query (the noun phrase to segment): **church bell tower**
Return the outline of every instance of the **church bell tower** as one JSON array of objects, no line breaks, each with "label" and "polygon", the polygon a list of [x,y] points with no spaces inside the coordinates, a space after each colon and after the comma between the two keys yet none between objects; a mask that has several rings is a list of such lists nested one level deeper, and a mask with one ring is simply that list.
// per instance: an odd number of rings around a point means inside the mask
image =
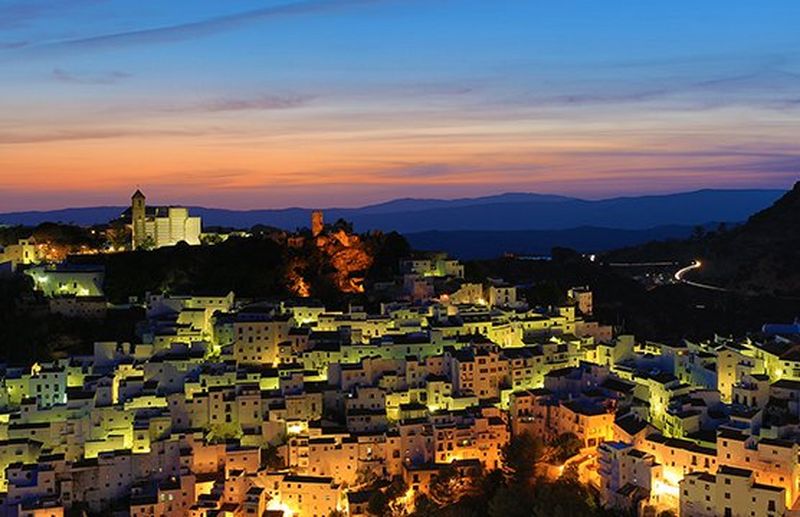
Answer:
[{"label": "church bell tower", "polygon": [[132,249],[138,249],[142,245],[146,238],[145,220],[146,216],[146,206],[145,201],[146,199],[143,193],[137,189],[132,198],[131,212],[132,232]]}]

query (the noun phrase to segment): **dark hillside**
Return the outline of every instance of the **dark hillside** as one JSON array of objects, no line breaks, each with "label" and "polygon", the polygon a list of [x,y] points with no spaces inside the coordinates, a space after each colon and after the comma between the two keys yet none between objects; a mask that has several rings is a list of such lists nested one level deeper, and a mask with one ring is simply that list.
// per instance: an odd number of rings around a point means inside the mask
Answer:
[{"label": "dark hillside", "polygon": [[691,274],[691,279],[749,294],[762,294],[789,297],[800,296],[800,181],[795,186],[771,206],[753,215],[743,224],[731,229],[721,228],[712,232],[698,231],[691,239],[656,242],[609,252],[602,258],[609,262],[629,262],[663,260],[678,260],[687,263],[696,258],[702,260],[703,268]]}]

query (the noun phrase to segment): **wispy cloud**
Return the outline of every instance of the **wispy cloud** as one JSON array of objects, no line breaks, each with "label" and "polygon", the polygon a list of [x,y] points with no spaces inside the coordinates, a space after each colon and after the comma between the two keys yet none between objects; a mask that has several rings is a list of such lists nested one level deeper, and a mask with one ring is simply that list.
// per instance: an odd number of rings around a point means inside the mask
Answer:
[{"label": "wispy cloud", "polygon": [[239,168],[220,168],[212,169],[172,170],[167,174],[161,175],[153,182],[159,191],[169,191],[179,194],[185,190],[186,186],[199,178],[203,178],[203,184],[212,189],[235,189],[239,188],[248,189],[253,188],[252,181],[253,176],[257,176],[258,172],[251,169]]},{"label": "wispy cloud", "polygon": [[795,86],[800,85],[800,74],[794,73],[781,68],[765,67],[745,73],[708,79],[693,84],[694,88],[703,89],[765,89],[788,85]]},{"label": "wispy cloud", "polygon": [[769,66],[759,66],[747,70],[711,71],[687,76],[678,72],[665,71],[638,78],[635,84],[623,77],[616,79],[601,79],[588,86],[566,84],[559,86],[563,93],[552,94],[539,88],[525,91],[499,100],[495,104],[513,106],[567,108],[574,107],[627,105],[660,102],[662,108],[682,108],[692,110],[742,104],[761,107],[791,106],[794,92],[800,87],[800,75],[784,68]]},{"label": "wispy cloud", "polygon": [[671,92],[667,89],[645,89],[647,90],[634,91],[626,93],[579,93],[560,95],[545,99],[547,104],[564,105],[610,104],[647,101],[668,95]]},{"label": "wispy cloud", "polygon": [[599,170],[597,174],[617,172],[629,175],[634,173],[641,177],[649,175],[658,176],[670,174],[688,173],[699,177],[703,176],[718,177],[732,177],[738,175],[745,175],[749,178],[757,177],[761,175],[776,175],[784,177],[788,180],[797,177],[797,172],[800,168],[800,155],[777,157],[750,160],[726,159],[721,158],[717,161],[710,163],[700,163],[696,162],[661,165],[655,163],[644,167],[625,167],[624,164],[607,171]]},{"label": "wispy cloud", "polygon": [[70,10],[85,4],[96,3],[101,0],[24,0],[15,2],[5,2],[0,5],[0,28],[14,28],[28,24],[28,23],[46,16],[54,15],[64,10]]},{"label": "wispy cloud", "polygon": [[37,132],[31,131],[24,133],[17,132],[11,133],[0,133],[0,145],[27,144],[82,140],[97,140],[130,137],[143,137],[156,136],[160,137],[173,136],[177,137],[188,136],[199,136],[219,132],[212,129],[208,130],[201,129],[195,130],[145,130],[133,128],[98,128],[96,129],[81,129]]},{"label": "wispy cloud", "polygon": [[260,96],[235,98],[237,97],[231,97],[216,99],[189,105],[171,107],[165,110],[171,112],[219,112],[236,111],[259,110],[283,110],[303,107],[313,100],[316,96],[308,95],[262,95]]},{"label": "wispy cloud", "polygon": [[328,12],[339,9],[377,3],[386,0],[309,0],[283,4],[226,15],[217,16],[186,23],[104,34],[94,36],[63,40],[30,46],[31,50],[35,49],[41,51],[52,50],[89,49],[182,41],[195,38],[207,36],[276,18]]},{"label": "wispy cloud", "polygon": [[22,48],[30,44],[28,41],[20,40],[22,41],[16,41],[0,42],[0,50],[11,50],[15,49]]},{"label": "wispy cloud", "polygon": [[420,96],[460,96],[469,94],[475,92],[475,87],[469,85],[452,82],[434,82],[426,83],[421,82],[417,83],[403,83],[386,87],[387,92],[397,95]]},{"label": "wispy cloud", "polygon": [[116,83],[128,78],[132,77],[132,74],[121,71],[115,71],[96,73],[85,73],[68,71],[60,68],[57,68],[52,71],[52,78],[60,82],[69,83],[91,85],[106,85]]},{"label": "wispy cloud", "polygon": [[24,24],[40,16],[49,9],[47,5],[42,2],[28,1],[23,1],[19,2],[13,2],[2,5],[0,3],[0,28],[13,28]]}]

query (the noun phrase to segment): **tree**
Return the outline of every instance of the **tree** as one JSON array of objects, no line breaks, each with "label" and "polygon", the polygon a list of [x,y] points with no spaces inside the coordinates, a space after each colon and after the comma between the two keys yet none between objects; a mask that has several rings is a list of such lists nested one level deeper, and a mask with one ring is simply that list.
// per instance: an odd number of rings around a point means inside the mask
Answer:
[{"label": "tree", "polygon": [[408,490],[408,486],[404,479],[401,475],[393,476],[391,483],[387,489],[387,494],[391,497],[389,498],[395,499],[404,496]]},{"label": "tree", "polygon": [[503,462],[503,468],[509,484],[514,485],[525,486],[530,484],[535,480],[537,473],[537,464],[541,461],[543,449],[543,444],[540,438],[534,437],[529,433],[526,432],[514,437],[502,450]]},{"label": "tree", "polygon": [[479,491],[480,495],[484,500],[484,504],[488,504],[488,502],[500,489],[504,487],[505,480],[503,472],[500,469],[490,471],[481,477]]},{"label": "tree", "polygon": [[398,273],[400,260],[411,253],[411,247],[406,239],[401,235],[395,232],[365,235],[366,242],[370,245],[374,259],[373,264],[368,273],[368,280],[372,282],[392,280]]},{"label": "tree", "polygon": [[148,251],[155,249],[155,241],[152,236],[148,235],[141,242],[138,247],[139,250]]},{"label": "tree", "polygon": [[365,478],[362,483],[356,482],[356,485],[362,485],[372,486],[372,493],[368,501],[367,512],[371,515],[378,517],[401,517],[407,515],[406,502],[403,497],[406,494],[407,486],[402,476],[395,476],[387,486],[385,479],[381,479],[370,469],[360,469],[356,476]]},{"label": "tree", "polygon": [[433,517],[437,515],[438,509],[437,505],[427,496],[423,494],[419,494],[414,501],[415,510],[414,515],[416,517]]},{"label": "tree", "polygon": [[353,224],[350,222],[340,217],[333,225],[333,231],[339,230],[343,230],[346,234],[353,234],[354,232]]},{"label": "tree", "polygon": [[565,467],[561,475],[560,479],[566,482],[571,483],[580,484],[580,473],[578,465],[575,463],[571,463]]},{"label": "tree", "polygon": [[440,508],[444,508],[452,505],[460,501],[464,498],[476,496],[480,489],[481,473],[480,468],[465,468],[460,471],[451,465],[440,470],[438,474],[432,477],[429,490],[429,498]]},{"label": "tree", "polygon": [[579,439],[574,433],[563,433],[550,443],[550,445],[553,449],[554,460],[560,463],[562,463],[571,457],[579,453],[584,444]]},{"label": "tree", "polygon": [[394,476],[390,484],[386,489],[385,493],[388,500],[387,507],[383,515],[386,517],[403,517],[408,514],[405,497],[408,490],[408,486],[402,476]]},{"label": "tree", "polygon": [[373,469],[372,469],[367,466],[363,466],[359,468],[356,474],[355,486],[360,487],[368,487],[373,485],[380,479]]},{"label": "tree", "polygon": [[285,468],[285,460],[280,454],[278,447],[269,443],[267,446],[261,448],[261,465],[269,471],[275,471]]},{"label": "tree", "polygon": [[111,248],[115,250],[125,250],[130,248],[131,242],[131,230],[129,226],[118,220],[111,223],[106,230],[105,235]]},{"label": "tree", "polygon": [[215,245],[219,244],[223,242],[223,237],[216,233],[208,233],[210,234],[205,234],[201,236],[200,241],[202,245]]},{"label": "tree", "polygon": [[532,286],[524,291],[524,295],[527,302],[532,305],[540,306],[556,306],[566,302],[565,289],[554,280],[547,280],[536,283]]},{"label": "tree", "polygon": [[21,239],[27,238],[31,236],[32,229],[27,227],[19,226],[0,226],[0,247],[6,246],[17,243]]},{"label": "tree", "polygon": [[448,466],[432,477],[430,485],[429,494],[431,500],[440,508],[451,504],[458,500],[459,494],[455,492],[459,481],[459,473],[454,467]]},{"label": "tree", "polygon": [[514,437],[502,450],[505,485],[496,489],[489,502],[487,512],[490,517],[528,517],[540,514],[531,509],[536,502],[535,497],[535,489],[540,484],[546,484],[537,482],[537,464],[542,461],[544,446],[541,439],[526,432]]},{"label": "tree", "polygon": [[243,433],[240,426],[238,424],[230,423],[222,423],[210,425],[207,436],[207,440],[211,443],[223,443],[228,440],[241,438]]},{"label": "tree", "polygon": [[388,496],[380,490],[375,490],[368,502],[367,511],[371,516],[382,517],[390,513],[389,504],[390,502]]},{"label": "tree", "polygon": [[556,517],[571,517],[576,515],[591,516],[599,513],[600,509],[590,492],[573,477],[569,477],[550,483],[543,483],[534,488],[531,507],[533,515],[544,515]]},{"label": "tree", "polygon": [[499,489],[489,502],[488,513],[489,517],[528,517],[533,515],[530,509],[531,502],[528,490],[522,490],[518,487],[514,488],[506,487]]}]

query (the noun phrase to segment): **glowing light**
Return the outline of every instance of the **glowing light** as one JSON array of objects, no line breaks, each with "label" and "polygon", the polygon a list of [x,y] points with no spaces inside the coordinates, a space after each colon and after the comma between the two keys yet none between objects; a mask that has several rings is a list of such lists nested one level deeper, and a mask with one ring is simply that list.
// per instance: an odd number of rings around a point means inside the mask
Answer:
[{"label": "glowing light", "polygon": [[294,511],[287,505],[281,501],[276,499],[273,499],[268,503],[267,508],[268,511],[279,511],[283,512],[284,517],[291,517],[294,515]]},{"label": "glowing light", "polygon": [[405,510],[404,514],[410,514],[414,512],[415,508],[414,501],[415,503],[415,491],[409,486],[406,491],[402,496],[398,497],[393,505],[396,508],[400,508]]},{"label": "glowing light", "polygon": [[662,479],[654,479],[652,486],[652,494],[657,498],[666,498],[679,499],[679,484],[683,477],[682,473],[673,469],[665,468],[662,475]]},{"label": "glowing light", "polygon": [[303,422],[293,422],[291,423],[287,423],[287,434],[292,435],[296,435],[305,432],[308,428],[307,423]]},{"label": "glowing light", "polygon": [[683,281],[683,277],[690,271],[700,268],[702,266],[702,262],[700,260],[696,260],[690,265],[680,269],[674,275],[674,279],[677,281]]},{"label": "glowing light", "polygon": [[679,494],[679,486],[673,485],[661,480],[654,480],[652,487],[652,491],[654,495],[658,496],[662,496],[674,498],[678,498]]}]

